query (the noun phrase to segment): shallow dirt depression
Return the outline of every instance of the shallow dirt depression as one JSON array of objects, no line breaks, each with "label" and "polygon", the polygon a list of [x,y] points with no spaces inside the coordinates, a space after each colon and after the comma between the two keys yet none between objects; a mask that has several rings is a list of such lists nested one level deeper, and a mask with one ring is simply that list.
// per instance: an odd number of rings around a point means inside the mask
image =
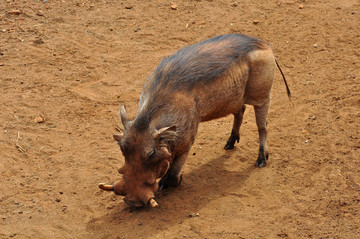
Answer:
[{"label": "shallow dirt depression", "polygon": [[[189,1],[119,1],[1,0],[0,5],[0,194],[0,238],[360,238],[360,178],[359,161],[360,139],[360,6],[359,1],[314,1],[304,0],[250,1],[206,0]],[[112,182],[121,178],[117,171],[124,160],[112,135],[120,124],[117,112],[121,103],[125,103],[130,117],[135,117],[140,93],[145,80],[162,59],[181,48],[211,37],[230,33],[241,33],[262,38],[271,44],[290,85],[293,95],[292,104],[288,101],[281,75],[277,72],[272,95],[272,104],[268,118],[268,145],[270,156],[267,167],[260,169],[254,167],[258,149],[258,138],[253,109],[248,107],[241,130],[241,141],[232,152],[222,150],[232,127],[232,116],[202,124],[184,170],[183,182],[180,187],[162,192],[157,198],[160,207],[135,210],[125,205],[121,197],[100,190],[96,185],[100,182]]]}]

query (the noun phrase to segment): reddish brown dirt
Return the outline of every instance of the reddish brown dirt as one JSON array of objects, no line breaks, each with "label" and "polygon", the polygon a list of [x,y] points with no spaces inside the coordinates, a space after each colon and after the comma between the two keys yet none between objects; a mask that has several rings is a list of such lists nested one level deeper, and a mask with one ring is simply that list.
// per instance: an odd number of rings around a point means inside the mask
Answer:
[{"label": "reddish brown dirt", "polygon": [[[171,2],[159,0],[150,1],[48,0],[48,4],[38,0],[0,0],[0,7],[0,159],[0,238],[13,238],[360,238],[360,172],[359,168],[360,134],[360,5],[358,0],[336,1],[283,0],[271,1],[243,0],[234,5],[232,0],[175,1],[178,10],[171,10]],[[242,33],[263,38],[271,44],[289,82],[293,95],[292,104],[288,101],[280,73],[274,82],[272,107],[268,118],[270,159],[266,168],[257,169],[253,166],[257,157],[258,139],[253,110],[248,106],[241,132],[241,141],[232,152],[222,150],[232,125],[232,116],[202,124],[184,170],[184,180],[180,187],[162,192],[157,200],[161,207],[134,210],[125,205],[121,197],[97,189],[98,182],[110,182],[120,179],[116,169],[123,164],[123,158],[111,135],[120,123],[117,112],[121,103],[125,103],[131,117],[135,116],[140,92],[147,77],[164,57],[183,47],[214,36],[229,33]],[[19,15],[11,15],[11,10],[21,10]],[[45,122],[35,122],[40,115]]]}]

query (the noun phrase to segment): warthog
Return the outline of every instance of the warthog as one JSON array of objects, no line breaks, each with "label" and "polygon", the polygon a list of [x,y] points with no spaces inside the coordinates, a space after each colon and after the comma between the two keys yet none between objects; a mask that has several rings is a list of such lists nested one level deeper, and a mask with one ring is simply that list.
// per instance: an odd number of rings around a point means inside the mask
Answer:
[{"label": "warthog", "polygon": [[119,182],[112,185],[102,183],[98,185],[102,190],[113,191],[117,194],[125,196],[124,201],[131,206],[139,207],[149,204],[154,207],[158,205],[154,198],[157,191],[162,188],[179,185],[182,178],[180,174],[196,136],[199,123],[234,114],[234,121],[230,136],[225,145],[225,149],[233,149],[236,141],[240,139],[239,130],[241,125],[246,104],[254,106],[260,142],[258,157],[255,166],[264,167],[268,158],[266,119],[270,104],[270,95],[276,68],[278,67],[283,77],[289,98],[290,91],[285,78],[273,54],[271,47],[261,39],[238,34],[218,36],[184,48],[169,57],[165,58],[147,80],[140,97],[138,113],[134,120],[129,120],[124,106],[120,106],[120,117],[124,128],[123,133],[114,135],[125,158],[125,165],[117,171],[124,176]]}]

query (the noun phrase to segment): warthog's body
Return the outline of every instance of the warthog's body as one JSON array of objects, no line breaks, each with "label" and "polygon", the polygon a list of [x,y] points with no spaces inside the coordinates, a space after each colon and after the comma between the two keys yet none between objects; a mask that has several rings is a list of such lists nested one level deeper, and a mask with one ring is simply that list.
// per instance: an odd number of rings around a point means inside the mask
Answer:
[{"label": "warthog's body", "polygon": [[245,109],[245,104],[254,105],[260,140],[259,155],[255,166],[260,167],[265,166],[268,157],[266,140],[267,136],[266,125],[266,119],[270,103],[270,95],[276,67],[276,62],[270,46],[260,39],[236,34],[216,37],[182,49],[173,55],[163,60],[153,74],[149,77],[141,94],[138,113],[134,121],[129,121],[124,106],[120,111],[121,118],[125,129],[123,134],[114,136],[118,141],[125,158],[125,166],[118,170],[125,178],[113,186],[100,185],[104,189],[114,190],[116,194],[124,195],[127,203],[134,206],[146,205],[160,186],[176,186],[181,182],[180,173],[184,165],[191,147],[194,142],[199,123],[233,114],[234,122],[230,137],[226,144],[225,149],[233,149],[235,141],[239,141],[239,130]]}]

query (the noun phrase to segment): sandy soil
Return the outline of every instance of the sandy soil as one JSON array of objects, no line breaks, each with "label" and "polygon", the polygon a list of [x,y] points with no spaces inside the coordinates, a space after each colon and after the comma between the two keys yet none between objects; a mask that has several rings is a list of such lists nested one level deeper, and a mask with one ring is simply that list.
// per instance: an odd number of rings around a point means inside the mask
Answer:
[{"label": "sandy soil", "polygon": [[[161,0],[148,1],[52,0],[0,0],[0,7],[0,208],[0,238],[360,238],[360,171],[359,167],[360,135],[360,3],[356,0],[339,1],[279,0],[275,1],[231,0],[173,1],[178,7],[172,11],[170,2]],[[184,180],[180,187],[162,192],[158,197],[159,208],[133,209],[124,204],[121,197],[97,189],[98,182],[111,182],[121,178],[117,171],[124,160],[112,135],[120,124],[117,112],[121,103],[125,103],[131,118],[135,116],[140,92],[147,77],[162,59],[183,47],[214,36],[229,33],[242,33],[262,38],[271,44],[289,82],[293,94],[292,105],[287,98],[285,88],[279,72],[274,84],[272,105],[268,119],[270,159],[266,168],[258,169],[254,167],[258,148],[258,139],[253,109],[248,107],[241,130],[241,140],[233,151],[222,150],[232,126],[232,116],[202,124],[184,170]]]}]

